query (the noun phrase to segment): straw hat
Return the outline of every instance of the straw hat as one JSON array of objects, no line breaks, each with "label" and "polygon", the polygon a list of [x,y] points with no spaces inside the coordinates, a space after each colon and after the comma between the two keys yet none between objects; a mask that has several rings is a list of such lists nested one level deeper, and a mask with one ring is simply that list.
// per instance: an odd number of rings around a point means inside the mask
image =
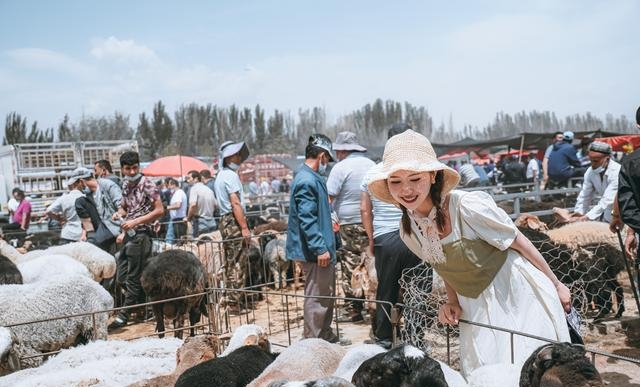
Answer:
[{"label": "straw hat", "polygon": [[420,172],[429,172],[442,170],[444,174],[444,182],[442,190],[442,199],[453,189],[457,186],[460,180],[460,175],[453,169],[438,161],[436,154],[429,140],[424,136],[412,130],[408,130],[390,138],[385,145],[381,170],[372,177],[368,185],[369,191],[376,197],[382,201],[396,205],[399,205],[388,190],[387,179],[393,173],[400,170],[406,170]]}]

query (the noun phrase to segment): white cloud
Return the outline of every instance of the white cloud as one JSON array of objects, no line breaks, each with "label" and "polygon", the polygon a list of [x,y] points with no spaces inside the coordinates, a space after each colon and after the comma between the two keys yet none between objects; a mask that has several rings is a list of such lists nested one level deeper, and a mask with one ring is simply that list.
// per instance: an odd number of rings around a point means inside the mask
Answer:
[{"label": "white cloud", "polygon": [[113,36],[104,39],[98,39],[94,40],[90,51],[91,55],[99,60],[103,60],[112,61],[121,64],[133,64],[137,63],[150,64],[159,64],[159,59],[153,50],[143,45],[138,44],[133,40],[121,40]]},{"label": "white cloud", "polygon": [[58,52],[40,48],[21,48],[21,49],[8,50],[7,54],[14,64],[29,69],[33,69],[41,71],[46,71],[69,74],[78,77],[86,77],[91,76],[94,72],[90,65],[85,64],[80,61]]}]

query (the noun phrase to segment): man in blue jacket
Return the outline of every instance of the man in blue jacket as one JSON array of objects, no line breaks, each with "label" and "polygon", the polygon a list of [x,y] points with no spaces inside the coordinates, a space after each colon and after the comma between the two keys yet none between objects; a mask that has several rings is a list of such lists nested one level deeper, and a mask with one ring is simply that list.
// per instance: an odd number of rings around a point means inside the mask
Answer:
[{"label": "man in blue jacket", "polygon": [[305,276],[304,327],[303,338],[320,338],[336,344],[340,339],[331,329],[335,299],[331,298],[314,298],[313,296],[333,297],[335,293],[335,274],[336,256],[335,237],[332,226],[331,211],[327,189],[323,175],[329,162],[334,160],[331,140],[327,136],[320,134],[312,134],[305,150],[305,162],[298,170],[294,178],[291,189],[286,250],[287,259],[301,261]]},{"label": "man in blue jacket", "polygon": [[563,141],[556,142],[553,146],[553,149],[549,156],[548,163],[548,175],[550,183],[550,188],[566,187],[569,179],[576,176],[581,176],[585,170],[580,168],[581,164],[576,154],[576,151],[572,144],[574,137],[574,133],[570,131],[566,131],[563,135]]}]

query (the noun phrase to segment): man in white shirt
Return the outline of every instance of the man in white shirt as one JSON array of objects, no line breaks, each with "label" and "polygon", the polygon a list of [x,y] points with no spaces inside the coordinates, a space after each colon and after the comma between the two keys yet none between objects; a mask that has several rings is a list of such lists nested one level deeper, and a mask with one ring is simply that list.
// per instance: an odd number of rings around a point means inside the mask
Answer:
[{"label": "man in white shirt", "polygon": [[193,228],[193,237],[217,230],[217,225],[214,216],[214,212],[217,205],[214,192],[202,183],[199,171],[193,170],[188,172],[187,177],[187,183],[192,184],[189,193],[189,207],[186,215],[188,220],[192,222]]},{"label": "man in white shirt", "polygon": [[[355,133],[346,131],[338,133],[332,147],[339,162],[334,165],[328,177],[326,185],[332,206],[339,219],[340,225],[340,234],[343,244],[337,251],[337,260],[341,268],[342,276],[340,280],[345,298],[356,298],[351,288],[352,271],[361,263],[361,255],[368,246],[368,238],[364,228],[361,223],[360,204],[361,185],[364,175],[376,164],[364,155],[366,148],[358,144]],[[346,315],[337,317],[339,322],[359,322],[364,320],[362,314],[363,302],[359,301],[345,300]]]},{"label": "man in white shirt", "polygon": [[180,240],[183,236],[187,235],[187,225],[185,220],[187,213],[187,197],[184,191],[179,187],[179,183],[173,178],[168,178],[164,181],[168,188],[172,193],[170,201],[167,210],[169,210],[170,222],[171,230],[168,229],[167,234],[167,242],[172,244],[174,240]]},{"label": "man in white shirt", "polygon": [[539,174],[539,166],[537,157],[535,152],[531,152],[529,155],[529,160],[527,166],[526,172],[526,176],[527,182],[537,183]]},{"label": "man in white shirt", "polygon": [[79,216],[77,214],[75,204],[77,199],[85,195],[80,191],[83,187],[82,179],[92,176],[91,171],[85,168],[76,168],[70,175],[67,181],[69,192],[59,197],[46,209],[46,213],[49,218],[59,221],[63,225],[60,236],[60,244],[64,244],[72,242],[76,242],[86,238],[86,234],[84,234]]},{"label": "man in white shirt", "polygon": [[[594,141],[590,144],[588,155],[591,165],[586,171],[584,175],[583,184],[575,205],[573,216],[567,220],[570,222],[592,220],[610,222],[613,203],[618,189],[618,177],[620,170],[620,164],[610,158],[612,150],[611,146],[607,143]],[[599,195],[600,199],[591,207],[592,203]]]}]

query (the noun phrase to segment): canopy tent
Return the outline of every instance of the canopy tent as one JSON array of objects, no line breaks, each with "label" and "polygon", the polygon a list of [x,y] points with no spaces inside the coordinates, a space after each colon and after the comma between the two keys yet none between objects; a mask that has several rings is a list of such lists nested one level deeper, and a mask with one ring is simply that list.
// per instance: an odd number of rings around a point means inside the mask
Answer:
[{"label": "canopy tent", "polygon": [[629,153],[634,150],[640,148],[640,134],[636,134],[634,135],[627,135],[608,137],[598,138],[597,142],[598,141],[605,142],[611,145],[614,151],[620,152]]},{"label": "canopy tent", "polygon": [[153,161],[145,168],[142,171],[145,176],[167,176],[176,177],[185,176],[189,171],[194,170],[200,171],[204,169],[210,170],[209,166],[203,162],[193,157],[179,155],[169,156],[160,158]]}]

